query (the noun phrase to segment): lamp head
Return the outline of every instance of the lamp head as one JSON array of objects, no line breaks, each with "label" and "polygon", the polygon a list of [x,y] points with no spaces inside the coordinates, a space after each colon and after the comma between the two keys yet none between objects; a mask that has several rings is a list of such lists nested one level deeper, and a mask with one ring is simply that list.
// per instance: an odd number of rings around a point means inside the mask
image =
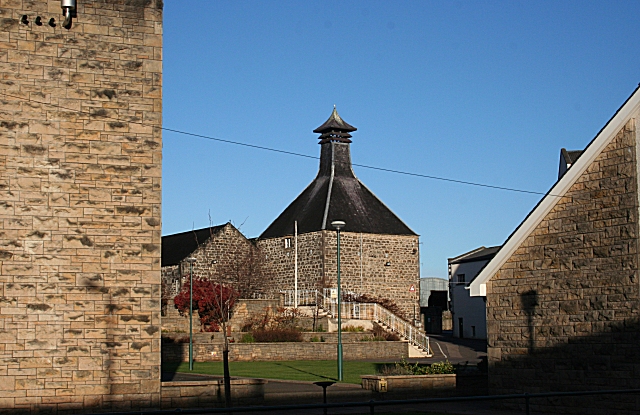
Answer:
[{"label": "lamp head", "polygon": [[183,260],[186,262],[192,264],[196,262],[196,258],[192,257],[188,257]]},{"label": "lamp head", "polygon": [[346,224],[344,221],[336,220],[337,221],[332,221],[331,224],[332,227],[339,231],[340,230],[346,226]]}]

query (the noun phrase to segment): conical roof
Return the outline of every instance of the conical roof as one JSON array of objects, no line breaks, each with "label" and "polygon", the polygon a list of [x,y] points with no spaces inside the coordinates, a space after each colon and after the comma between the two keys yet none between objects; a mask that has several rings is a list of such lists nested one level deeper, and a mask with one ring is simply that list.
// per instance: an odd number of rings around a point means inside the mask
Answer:
[{"label": "conical roof", "polygon": [[[404,223],[357,178],[352,169],[349,143],[339,139],[329,139],[320,141],[321,147],[320,168],[317,176],[311,183],[276,219],[262,234],[259,238],[271,238],[294,234],[294,221],[298,221],[298,233],[306,233],[330,229],[332,220],[343,220],[346,224],[344,231],[377,234],[404,235],[417,235]],[[356,131],[355,127],[348,124],[341,119],[334,108],[332,115],[323,125],[313,132],[320,133],[342,129],[342,131]]]}]

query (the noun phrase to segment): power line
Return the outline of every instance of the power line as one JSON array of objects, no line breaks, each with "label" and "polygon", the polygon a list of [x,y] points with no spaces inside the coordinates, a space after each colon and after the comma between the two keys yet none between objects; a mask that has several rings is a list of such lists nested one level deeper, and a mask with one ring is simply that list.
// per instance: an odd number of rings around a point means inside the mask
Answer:
[{"label": "power line", "polygon": [[[353,166],[374,170],[410,176],[473,186],[522,193],[540,195],[547,195],[547,193],[493,185],[424,174],[367,165],[362,164],[352,163]],[[164,131],[224,143],[273,152],[317,160],[319,160],[319,157],[280,149],[220,138],[154,125],[132,120],[127,122],[144,126],[159,128]],[[49,103],[12,95],[5,92],[0,92],[0,95],[16,99],[47,105],[56,108],[108,120],[117,121],[123,121],[120,119],[110,117],[106,115],[97,115],[89,112],[66,107],[56,104]],[[548,194],[551,196],[561,197],[558,195]]]}]

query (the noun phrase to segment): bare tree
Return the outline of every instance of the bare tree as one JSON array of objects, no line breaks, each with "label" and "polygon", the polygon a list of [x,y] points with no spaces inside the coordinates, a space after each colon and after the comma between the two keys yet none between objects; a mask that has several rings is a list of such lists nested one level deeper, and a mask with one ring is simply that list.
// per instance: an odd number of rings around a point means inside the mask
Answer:
[{"label": "bare tree", "polygon": [[[221,287],[228,287],[240,298],[249,298],[260,290],[264,275],[264,267],[261,260],[262,256],[256,246],[250,241],[240,239],[234,243],[230,244],[224,255],[224,261],[217,261],[214,267],[210,268],[209,280]],[[223,351],[223,374],[225,386],[225,399],[227,407],[231,405],[230,385],[228,324],[232,314],[235,299],[222,295],[223,291],[219,290],[219,295],[214,298],[216,305],[223,313],[220,324],[224,336]],[[214,232],[210,227],[211,238]]]}]

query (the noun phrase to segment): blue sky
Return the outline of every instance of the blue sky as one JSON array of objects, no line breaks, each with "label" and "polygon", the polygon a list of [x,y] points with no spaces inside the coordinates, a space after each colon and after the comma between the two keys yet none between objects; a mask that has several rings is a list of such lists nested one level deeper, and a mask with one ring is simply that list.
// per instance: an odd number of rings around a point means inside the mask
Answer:
[{"label": "blue sky", "polygon": [[[327,119],[335,103],[342,118],[359,129],[353,134],[352,155],[353,163],[545,193],[557,179],[560,148],[583,149],[640,82],[640,32],[637,26],[640,2],[524,2],[336,1],[300,2],[166,0],[164,14],[163,125],[168,128],[318,157],[320,148],[314,129]],[[230,221],[249,237],[257,237],[316,176],[319,161],[177,134],[163,132],[163,235],[208,226]],[[412,229],[421,236],[421,277],[447,277],[447,259],[477,247],[502,244],[540,199],[540,195],[495,190],[355,167],[355,174]]]}]

